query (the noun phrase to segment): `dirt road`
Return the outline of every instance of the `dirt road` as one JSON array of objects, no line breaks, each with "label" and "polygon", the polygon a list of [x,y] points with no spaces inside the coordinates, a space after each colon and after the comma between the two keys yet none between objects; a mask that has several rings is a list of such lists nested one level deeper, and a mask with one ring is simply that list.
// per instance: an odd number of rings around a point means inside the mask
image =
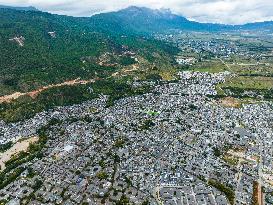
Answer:
[{"label": "dirt road", "polygon": [[27,95],[33,98],[34,98],[40,93],[48,89],[57,87],[66,86],[71,86],[79,84],[85,84],[93,82],[95,82],[95,80],[94,79],[88,80],[80,80],[78,77],[78,79],[67,81],[66,81],[62,83],[57,84],[53,84],[46,86],[43,87],[36,90],[24,93],[20,92],[16,92],[12,94],[3,96],[0,97],[0,103],[9,102],[10,102],[15,99],[20,98],[18,97]]}]

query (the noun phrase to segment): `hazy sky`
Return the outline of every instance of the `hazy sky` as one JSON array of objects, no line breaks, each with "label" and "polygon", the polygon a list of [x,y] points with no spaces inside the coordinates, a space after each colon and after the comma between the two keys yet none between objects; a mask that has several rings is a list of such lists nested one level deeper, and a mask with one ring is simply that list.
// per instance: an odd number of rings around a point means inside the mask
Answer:
[{"label": "hazy sky", "polygon": [[34,6],[41,10],[53,13],[77,16],[89,16],[95,13],[117,10],[131,5],[142,6],[153,8],[170,8],[174,13],[182,15],[190,19],[202,22],[216,22],[232,24],[240,24],[248,22],[253,22],[269,20],[273,20],[273,0],[0,0],[0,4],[15,6]]}]

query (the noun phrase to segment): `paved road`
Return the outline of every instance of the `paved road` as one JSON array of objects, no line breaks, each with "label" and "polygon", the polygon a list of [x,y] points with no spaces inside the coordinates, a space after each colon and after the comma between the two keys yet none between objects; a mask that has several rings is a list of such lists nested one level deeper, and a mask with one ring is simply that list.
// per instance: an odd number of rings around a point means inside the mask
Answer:
[{"label": "paved road", "polygon": [[259,186],[258,184],[258,199],[259,205],[263,205],[264,203],[262,191],[261,187],[263,186],[263,182],[262,177],[263,173],[262,169],[263,165],[263,152],[262,154],[263,147],[263,143],[260,138],[259,141],[260,139],[259,146],[259,150],[260,158],[258,166],[259,166],[258,169],[258,173],[259,177],[258,182]]},{"label": "paved road", "polygon": [[237,185],[235,191],[235,202],[238,201],[240,201],[239,194],[240,192],[241,194],[242,190],[240,190],[240,186],[242,175],[243,174],[242,171],[242,166],[241,161],[242,163],[242,158],[239,158],[238,167],[237,165],[238,173],[236,173],[235,178],[236,182],[237,180]]}]

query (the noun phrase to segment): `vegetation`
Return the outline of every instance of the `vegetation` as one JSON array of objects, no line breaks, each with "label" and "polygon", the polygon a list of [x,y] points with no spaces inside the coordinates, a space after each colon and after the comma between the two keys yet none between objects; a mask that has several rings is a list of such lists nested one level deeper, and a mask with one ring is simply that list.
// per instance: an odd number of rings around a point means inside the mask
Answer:
[{"label": "vegetation", "polygon": [[114,143],[114,147],[118,148],[122,148],[125,144],[125,140],[122,138],[117,139]]},{"label": "vegetation", "polygon": [[[122,80],[108,79],[106,80],[99,80],[94,83],[84,85],[72,86],[65,86],[54,88],[49,89],[41,93],[34,99],[27,96],[23,96],[17,99],[10,103],[4,103],[0,104],[0,118],[7,122],[14,122],[26,119],[33,117],[37,113],[52,108],[55,106],[63,106],[77,104],[89,100],[96,98],[101,94],[109,95],[108,106],[113,105],[115,101],[121,98],[126,96],[130,96],[144,93],[148,91],[149,87],[145,87],[133,88]],[[92,88],[94,92],[90,92],[90,88]]]},{"label": "vegetation", "polygon": [[8,203],[8,201],[6,200],[0,200],[0,205],[4,205]]},{"label": "vegetation", "polygon": [[127,56],[126,56],[122,58],[121,59],[119,63],[124,66],[126,66],[131,65],[136,63],[135,59],[131,57]]},{"label": "vegetation", "polygon": [[233,88],[254,90],[264,90],[273,88],[273,78],[269,77],[263,77],[257,76],[259,77],[253,76],[237,76],[239,77],[232,78],[228,80],[228,81],[221,85],[222,88]]},{"label": "vegetation", "polygon": [[157,74],[151,74],[147,75],[146,79],[149,80],[154,81],[158,81],[162,80],[162,79],[161,75]]},{"label": "vegetation", "polygon": [[207,61],[197,62],[196,64],[190,67],[190,70],[202,72],[216,73],[221,72],[227,71],[227,67],[219,60],[209,60]]},{"label": "vegetation", "polygon": [[99,171],[101,172],[97,173],[97,178],[98,176],[99,180],[105,180],[109,177],[107,173],[103,171]]},{"label": "vegetation", "polygon": [[42,181],[38,179],[37,180],[36,178],[35,183],[32,188],[35,190],[33,191],[37,191],[43,184],[43,181]]},{"label": "vegetation", "polygon": [[42,150],[45,145],[47,141],[46,131],[48,130],[50,126],[57,124],[60,121],[53,119],[45,126],[38,130],[39,138],[39,140],[34,144],[33,144],[28,148],[27,152],[22,152],[15,156],[5,163],[6,167],[0,174],[0,189],[4,188],[6,186],[12,182],[18,177],[27,169],[29,168],[22,166],[20,166],[36,158],[40,159],[43,155]]},{"label": "vegetation", "polygon": [[141,126],[138,128],[141,130],[148,130],[152,128],[150,127],[152,127],[156,124],[152,121],[154,120],[148,119],[146,120],[145,120]]},{"label": "vegetation", "polygon": [[122,195],[120,200],[117,202],[116,201],[116,205],[129,205],[130,203],[129,204],[129,199],[124,195]]},{"label": "vegetation", "polygon": [[[1,66],[0,73],[0,96],[10,94],[17,91],[24,92],[31,91],[46,85],[60,83],[68,80],[80,78],[83,79],[100,79],[95,82],[84,85],[55,87],[42,92],[34,99],[26,95],[20,97],[14,101],[0,104],[0,119],[9,122],[16,122],[33,117],[37,113],[58,106],[70,105],[80,103],[84,101],[96,98],[101,94],[109,95],[108,107],[113,105],[115,101],[123,97],[144,93],[150,88],[146,87],[138,88],[133,89],[130,85],[125,82],[126,78],[109,79],[109,76],[127,66],[137,63],[132,56],[123,54],[126,51],[133,51],[138,58],[142,59],[140,66],[145,69],[154,66],[158,66],[156,71],[144,73],[139,72],[138,75],[146,76],[142,79],[156,80],[162,79],[161,75],[170,78],[164,73],[159,73],[171,67],[174,62],[174,56],[178,51],[178,49],[166,43],[148,37],[144,37],[133,29],[126,26],[122,28],[115,24],[114,18],[110,18],[106,15],[96,16],[92,18],[77,18],[64,16],[54,15],[37,11],[22,11],[0,8],[0,44],[2,45],[0,49],[0,62]],[[101,64],[101,57],[108,52],[112,60],[108,65]],[[24,46],[19,46],[16,42],[8,39],[24,36]],[[111,21],[111,26],[107,27],[105,25]],[[90,92],[89,86],[93,88],[94,92]],[[48,32],[55,32],[53,37]]]},{"label": "vegetation", "polygon": [[220,157],[222,154],[219,148],[215,147],[213,147],[213,152],[216,157]]},{"label": "vegetation", "polygon": [[225,194],[227,198],[232,205],[234,204],[235,196],[234,190],[231,188],[213,179],[210,179],[208,182],[209,185],[214,187]]},{"label": "vegetation", "polygon": [[223,160],[227,163],[232,166],[237,166],[239,162],[239,158],[234,156],[228,155],[230,154],[226,154],[223,156]]},{"label": "vegetation", "polygon": [[160,112],[151,110],[147,111],[147,114],[151,116],[156,116],[160,114]]},{"label": "vegetation", "polygon": [[14,142],[10,141],[4,144],[0,144],[0,153],[3,152],[4,152],[12,147],[13,143]]},{"label": "vegetation", "polygon": [[[106,69],[97,65],[91,64],[85,65],[80,59],[85,56],[97,56],[109,49],[108,47],[110,43],[106,37],[102,34],[96,33],[86,29],[79,20],[69,17],[60,16],[39,12],[28,11],[28,12],[9,10],[0,10],[1,23],[0,24],[0,38],[1,46],[0,50],[1,56],[0,61],[1,65],[1,77],[3,89],[0,94],[4,94],[9,91],[28,91],[47,84],[53,83],[62,82],[68,79],[74,79],[78,77],[86,78],[91,78],[95,76],[95,72],[104,73]],[[22,36],[26,39],[23,47],[21,47],[14,42],[8,40],[16,36]],[[56,31],[56,38],[51,38],[48,32]],[[86,35],[82,34],[86,31]]]},{"label": "vegetation", "polygon": [[[0,16],[1,20],[0,25],[0,62],[1,66],[0,75],[0,95],[5,95],[16,91],[20,91],[24,92],[36,89],[42,86],[50,84],[54,84],[77,78],[88,79],[99,77],[108,77],[114,72],[122,67],[136,63],[134,58],[129,56],[123,55],[123,51],[133,51],[140,56],[152,63],[161,58],[169,58],[169,61],[174,62],[173,56],[178,52],[178,49],[160,41],[149,38],[144,38],[131,28],[126,27],[120,28],[113,19],[103,15],[99,17],[85,18],[77,18],[50,14],[37,11],[22,11],[0,8]],[[113,65],[100,65],[100,57],[106,53],[110,53],[114,57],[115,61]],[[20,46],[15,42],[8,39],[21,36],[24,37],[24,45]],[[55,32],[53,38],[48,32]],[[111,26],[104,26],[110,23]]]},{"label": "vegetation", "polygon": [[[230,78],[227,79],[224,83],[218,84],[216,88],[217,90],[218,96],[214,96],[214,98],[221,98],[229,96],[232,97],[237,98],[238,102],[241,101],[243,104],[246,99],[246,102],[250,100],[251,99],[259,99],[272,100],[273,98],[273,80],[272,76],[264,76],[260,74],[251,74],[252,71],[248,71],[241,68],[242,70],[238,69],[239,70],[234,70],[238,75],[234,77]],[[240,72],[244,72],[246,74],[241,75]],[[240,105],[237,106],[240,107]]]},{"label": "vegetation", "polygon": [[148,200],[146,200],[141,204],[144,205],[149,205],[150,204]]},{"label": "vegetation", "polygon": [[191,110],[196,110],[197,108],[197,106],[193,104],[190,104],[189,107]]},{"label": "vegetation", "polygon": [[258,194],[259,191],[258,188],[259,185],[257,181],[254,181],[253,184],[253,192],[252,201],[252,205],[259,205]]}]

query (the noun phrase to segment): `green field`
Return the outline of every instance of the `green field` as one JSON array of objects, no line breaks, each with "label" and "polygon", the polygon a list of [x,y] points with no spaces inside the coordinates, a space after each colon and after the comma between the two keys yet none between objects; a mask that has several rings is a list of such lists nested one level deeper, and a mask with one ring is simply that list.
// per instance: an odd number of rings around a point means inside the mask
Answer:
[{"label": "green field", "polygon": [[242,103],[247,102],[245,103],[254,102],[251,100],[255,99],[260,100],[261,98],[267,100],[273,100],[273,77],[250,76],[238,76],[228,79],[225,83],[219,84],[217,85],[217,89],[218,95],[223,96],[230,96],[243,99]]},{"label": "green field", "polygon": [[239,76],[237,77],[231,78],[226,81],[225,83],[221,84],[222,89],[223,88],[227,87],[231,87],[240,89],[253,90],[257,89],[261,90],[272,89],[273,87],[273,77],[247,76]]},{"label": "green field", "polygon": [[189,68],[192,70],[195,71],[203,72],[216,73],[221,72],[228,71],[227,67],[219,60],[217,59],[213,60],[211,60],[199,62]]}]

